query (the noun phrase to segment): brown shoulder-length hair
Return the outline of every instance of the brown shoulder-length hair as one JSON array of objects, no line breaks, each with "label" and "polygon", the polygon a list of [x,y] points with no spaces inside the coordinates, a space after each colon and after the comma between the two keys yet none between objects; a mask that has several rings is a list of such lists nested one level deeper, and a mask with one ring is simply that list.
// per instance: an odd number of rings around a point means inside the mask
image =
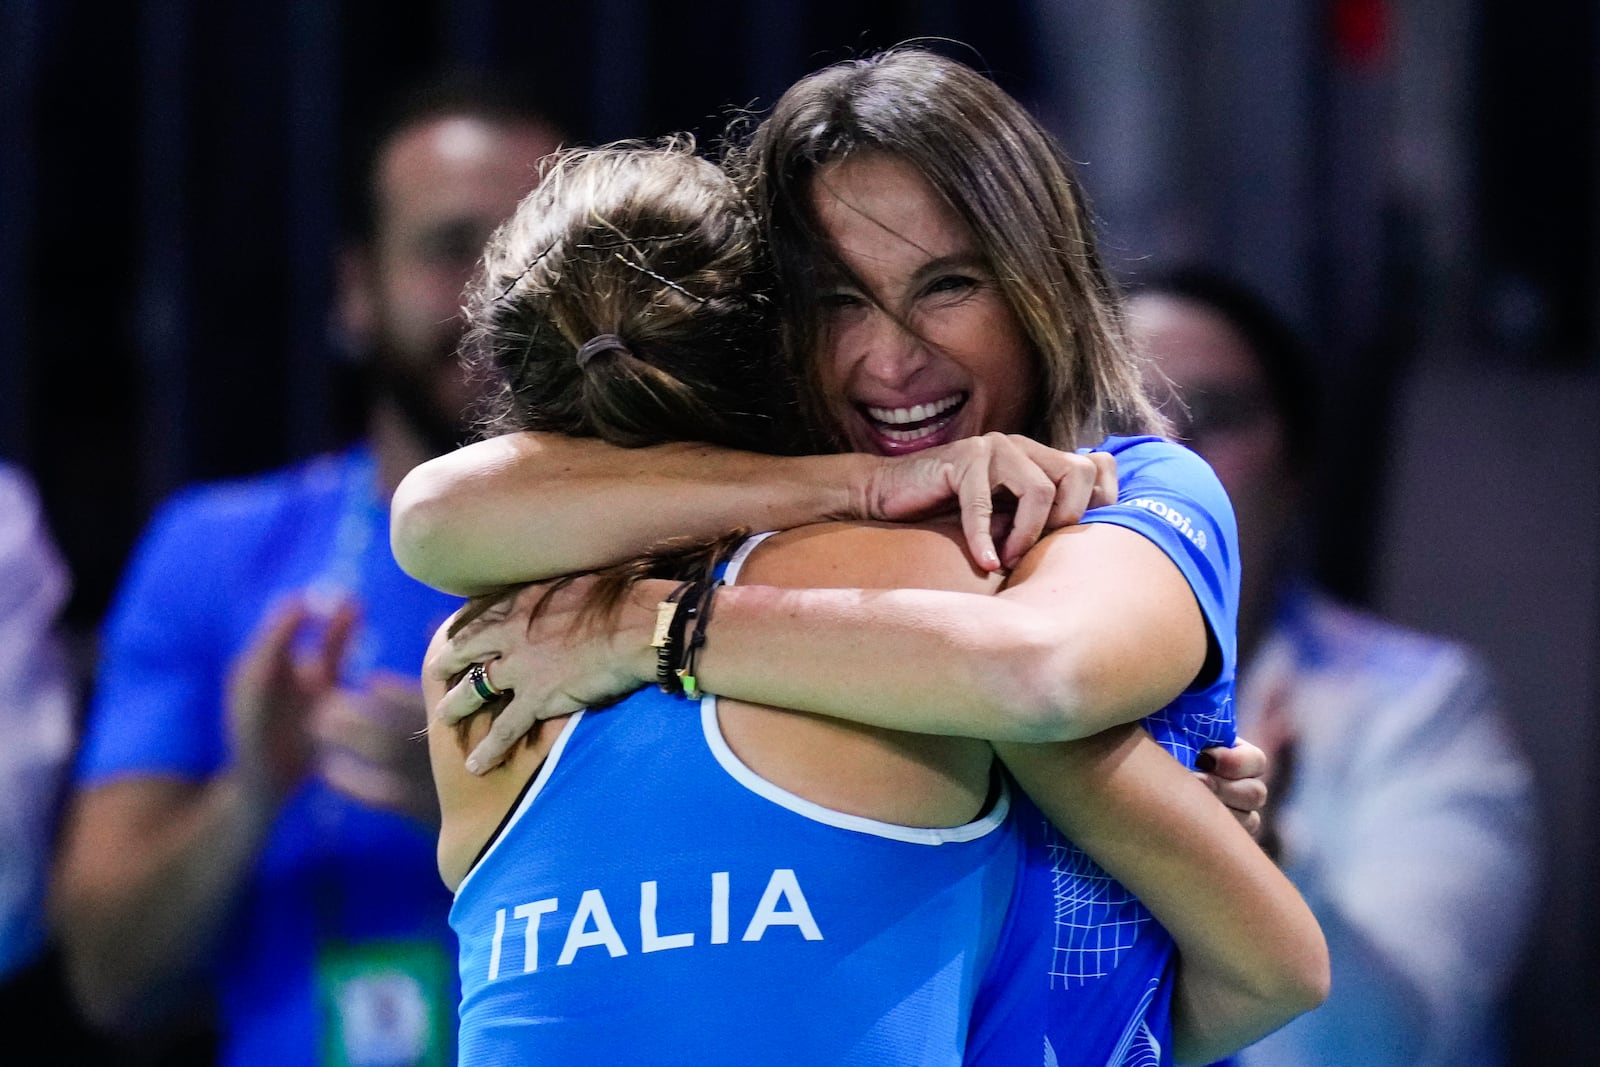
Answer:
[{"label": "brown shoulder-length hair", "polygon": [[460,352],[472,376],[486,386],[478,424],[482,437],[517,430],[540,430],[603,439],[627,448],[672,441],[697,441],[762,452],[792,452],[798,447],[796,397],[771,327],[770,272],[757,221],[741,191],[717,165],[695,154],[693,139],[679,136],[656,142],[633,142],[559,151],[547,161],[542,180],[490,239],[465,299],[466,326]]},{"label": "brown shoulder-length hair", "polygon": [[763,216],[775,265],[785,348],[805,391],[809,418],[825,425],[815,355],[822,338],[820,278],[850,275],[817,221],[811,196],[813,179],[822,168],[860,152],[884,152],[913,166],[968,226],[1036,355],[1028,435],[1062,449],[1092,444],[1108,433],[1165,433],[1168,424],[1144,391],[1141,361],[1127,338],[1118,295],[1097,253],[1090,213],[1070,164],[1055,141],[1022,106],[988,78],[959,62],[918,47],[905,46],[835,64],[803,78],[782,95],[767,118],[729,152],[728,161]]}]

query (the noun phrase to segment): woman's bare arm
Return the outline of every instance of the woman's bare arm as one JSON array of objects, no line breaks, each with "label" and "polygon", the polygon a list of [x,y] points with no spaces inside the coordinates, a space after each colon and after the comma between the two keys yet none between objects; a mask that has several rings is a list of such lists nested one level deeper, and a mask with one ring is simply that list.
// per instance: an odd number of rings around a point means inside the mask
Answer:
[{"label": "woman's bare arm", "polygon": [[1129,724],[1081,741],[1044,745],[997,744],[996,750],[1023,788],[1057,828],[1142,901],[1173,937],[1180,954],[1173,1006],[1176,1052],[1179,1063],[1211,1063],[1240,1049],[1321,1003],[1329,993],[1329,960],[1323,933],[1297,890],[1227,811],[1140,727]]},{"label": "woman's bare arm", "polygon": [[[1120,526],[1094,525],[1059,530],[1034,549],[994,596],[921,589],[867,590],[833,589],[782,590],[740,585],[722,591],[699,665],[702,684],[711,691],[905,730],[1028,742],[1071,740],[1140,718],[1167,704],[1194,680],[1204,662],[1207,630],[1183,574],[1151,541]],[[718,624],[737,640],[716,641]]]},{"label": "woman's bare arm", "polygon": [[743,525],[769,530],[851,513],[872,458],[854,455],[790,458],[767,457],[688,443],[624,450],[597,440],[522,432],[478,442],[420,465],[403,479],[392,500],[391,545],[401,568],[429,585],[460,595],[474,595],[502,585],[583,571],[627,560],[672,537],[716,536]]},{"label": "woman's bare arm", "polygon": [[[401,567],[424,583],[458,595],[475,595],[500,586],[584,571],[633,559],[670,537],[715,537],[735,528],[784,529],[832,518],[907,519],[960,509],[969,550],[985,571],[1017,561],[1044,531],[1077,522],[1086,508],[1116,499],[1115,461],[1103,452],[1085,456],[1055,450],[1014,435],[987,434],[898,459],[854,454],[778,458],[688,443],[629,449],[551,434],[517,433],[473,444],[415,467],[402,481],[391,504],[391,546]],[[1015,518],[998,548],[991,527],[992,497],[1001,490],[1017,499]]]}]

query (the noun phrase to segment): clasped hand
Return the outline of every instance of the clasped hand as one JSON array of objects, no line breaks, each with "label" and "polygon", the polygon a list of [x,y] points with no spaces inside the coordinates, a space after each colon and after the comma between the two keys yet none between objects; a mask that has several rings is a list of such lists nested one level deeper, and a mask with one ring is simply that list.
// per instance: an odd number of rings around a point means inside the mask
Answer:
[{"label": "clasped hand", "polygon": [[967,546],[974,561],[985,570],[1012,569],[1045,533],[1078,523],[1088,509],[1117,502],[1118,486],[1115,456],[1104,452],[1066,452],[1046,446],[1024,436],[991,432],[884,462],[869,481],[859,517],[892,521],[914,520],[958,507]]},{"label": "clasped hand", "polygon": [[[612,702],[654,677],[648,636],[656,604],[674,583],[646,579],[633,584],[614,614],[589,610],[596,577],[590,574],[548,582],[534,583],[474,599],[447,622],[424,660],[424,677],[445,690],[433,713],[450,725],[482,710],[495,693],[496,714],[490,729],[468,756],[467,769],[479,775],[501,763],[514,745],[540,721]],[[483,664],[481,687],[466,675],[475,664]]]}]

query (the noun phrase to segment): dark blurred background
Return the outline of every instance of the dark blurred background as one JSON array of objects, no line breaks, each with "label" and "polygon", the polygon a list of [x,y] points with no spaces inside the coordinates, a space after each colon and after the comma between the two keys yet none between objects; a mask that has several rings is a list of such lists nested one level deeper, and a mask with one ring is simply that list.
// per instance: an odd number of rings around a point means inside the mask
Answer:
[{"label": "dark blurred background", "polygon": [[1416,625],[1474,642],[1494,660],[1537,766],[1552,844],[1549,898],[1517,998],[1523,1063],[1592,1062],[1600,1042],[1597,924],[1596,655],[1600,642],[1600,363],[1597,151],[1600,146],[1600,4],[1493,0],[986,0],[975,3],[594,0],[588,3],[158,0],[126,4],[0,0],[0,453],[33,471],[77,584],[67,620],[92,663],[94,632],[133,541],[156,502],[185,482],[261,470],[334,444],[349,430],[348,369],[328,316],[344,174],[359,134],[395,89],[442,65],[501,70],[526,82],[578,142],[690,130],[713,142],[733,107],[764,107],[795,77],[831,60],[912,37],[934,36],[1032,106],[1081,164],[1113,266],[1128,279],[1178,259],[1205,258],[1243,276],[1280,304],[1321,353],[1331,462],[1319,516],[1323,576],[1336,590]]}]

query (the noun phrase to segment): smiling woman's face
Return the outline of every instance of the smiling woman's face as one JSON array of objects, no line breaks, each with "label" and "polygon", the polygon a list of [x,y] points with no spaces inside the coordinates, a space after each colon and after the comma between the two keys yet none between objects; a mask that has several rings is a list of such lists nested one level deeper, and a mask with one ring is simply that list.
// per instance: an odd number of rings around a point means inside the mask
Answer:
[{"label": "smiling woman's face", "polygon": [[1033,376],[1031,347],[968,227],[913,166],[885,153],[865,152],[823,167],[813,179],[810,194],[824,232],[855,277],[823,282],[817,377],[830,412],[852,449],[886,455],[904,454],[989,431],[1021,433],[1026,427]]}]

